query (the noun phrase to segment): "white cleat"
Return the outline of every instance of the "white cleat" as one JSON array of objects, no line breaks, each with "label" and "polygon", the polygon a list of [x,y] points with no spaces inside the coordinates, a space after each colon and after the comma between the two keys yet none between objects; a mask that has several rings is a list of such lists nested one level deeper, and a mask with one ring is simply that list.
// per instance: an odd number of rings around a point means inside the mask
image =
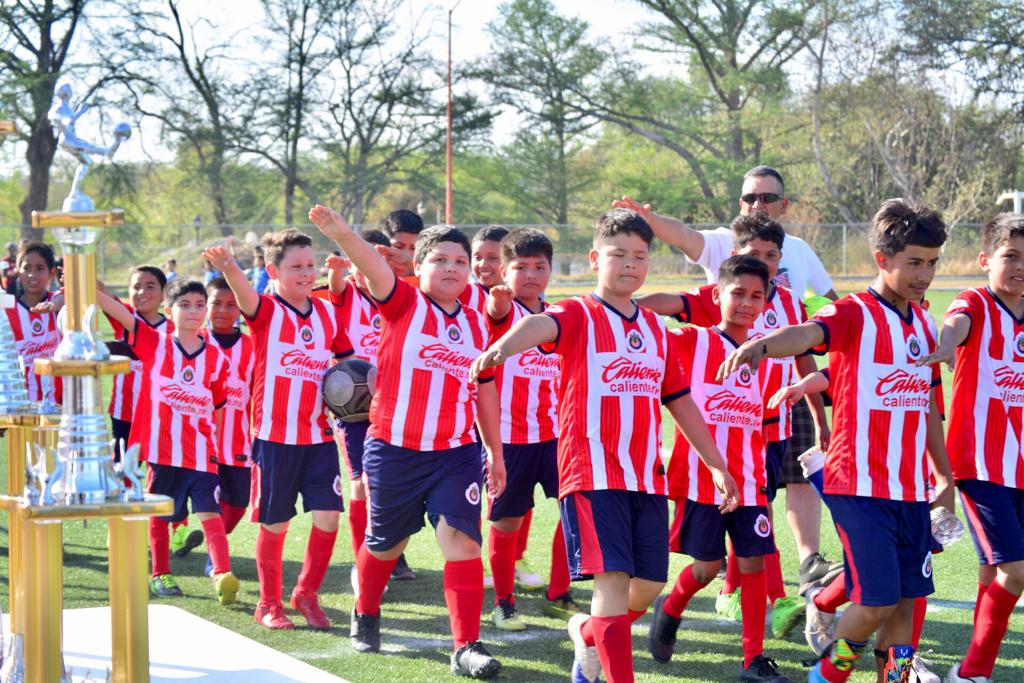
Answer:
[{"label": "white cleat", "polygon": [[579,613],[570,618],[567,625],[568,634],[574,645],[575,653],[571,677],[573,683],[593,683],[599,680],[602,670],[596,647],[586,645],[581,632],[583,624],[590,618],[589,614]]},{"label": "white cleat", "polygon": [[823,589],[819,587],[809,590],[805,596],[806,603],[805,616],[805,637],[808,644],[817,656],[821,658],[833,639],[833,629],[836,617],[835,613],[827,613],[818,608],[814,602],[814,597]]},{"label": "white cleat", "polygon": [[911,665],[911,672],[909,678],[909,683],[942,683],[941,678],[928,668],[929,662],[915,652]]},{"label": "white cleat", "polygon": [[966,677],[960,675],[960,667],[962,663],[958,663],[950,670],[946,678],[946,683],[994,683],[992,678],[982,676]]}]

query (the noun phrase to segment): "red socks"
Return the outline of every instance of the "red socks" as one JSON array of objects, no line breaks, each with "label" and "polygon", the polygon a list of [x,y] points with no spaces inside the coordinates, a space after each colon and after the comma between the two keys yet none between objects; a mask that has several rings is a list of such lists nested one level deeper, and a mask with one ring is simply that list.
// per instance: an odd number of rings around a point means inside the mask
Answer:
[{"label": "red socks", "polygon": [[997,581],[993,581],[981,599],[971,643],[966,656],[960,668],[960,676],[966,678],[978,676],[991,677],[1000,646],[1007,630],[1010,617],[1019,596],[1009,592]]},{"label": "red socks", "polygon": [[446,562],[444,568],[444,593],[449,615],[455,651],[467,644],[478,640],[484,596],[483,581],[483,564],[480,558],[470,560]]},{"label": "red socks", "polygon": [[[590,618],[582,624],[580,632],[582,639],[587,646],[595,646],[595,637],[592,623]],[[646,614],[646,611],[628,610],[627,615],[631,624]]]},{"label": "red socks", "polygon": [[[554,600],[570,591],[570,579],[568,567],[567,552],[564,539],[564,534],[560,523],[557,523],[553,537],[551,551],[551,567],[547,592],[547,600]],[[523,538],[523,530],[521,526],[519,533]]]},{"label": "red socks", "polygon": [[848,601],[845,590],[845,574],[840,575],[814,596],[814,603],[821,611],[832,614],[836,613],[839,607]]},{"label": "red socks", "polygon": [[260,602],[268,605],[281,604],[282,600],[282,565],[283,549],[286,533],[274,534],[261,525],[257,535],[256,550],[256,560],[260,594]]},{"label": "red socks", "polygon": [[169,560],[170,553],[169,546],[169,523],[156,517],[149,517],[149,535],[153,577],[170,573]]},{"label": "red socks", "polygon": [[920,641],[926,616],[928,602],[927,597],[917,597],[914,601],[912,628],[912,637],[911,644],[916,652],[919,648]]},{"label": "red socks", "polygon": [[359,614],[370,615],[375,615],[379,614],[381,598],[398,558],[391,560],[379,560],[372,555],[364,544],[359,551],[356,562],[359,588],[359,595],[356,602],[356,610]]},{"label": "red socks", "polygon": [[706,585],[700,582],[693,576],[692,565],[688,565],[680,574],[671,592],[663,604],[663,609],[670,617],[681,618],[682,614],[691,598]]},{"label": "red socks", "polygon": [[610,617],[592,617],[585,623],[591,627],[599,658],[608,683],[630,683],[634,680],[631,632],[631,622],[628,614]]},{"label": "red socks", "polygon": [[502,531],[491,525],[488,539],[489,553],[489,560],[494,584],[495,600],[508,599],[513,598],[515,574],[515,556],[519,535],[518,531],[508,532]]},{"label": "red socks", "polygon": [[763,570],[758,572],[741,574],[741,595],[740,599],[742,614],[742,642],[744,658],[743,667],[748,666],[754,657],[763,653],[763,645],[765,629],[767,590],[766,572]]},{"label": "red socks", "polygon": [[204,532],[209,556],[213,567],[214,576],[230,572],[231,566],[229,548],[224,522],[221,515],[201,521]]},{"label": "red socks", "polygon": [[331,559],[338,530],[328,532],[313,525],[308,539],[303,566],[296,585],[297,589],[303,593],[310,594],[318,592],[322,583]]},{"label": "red socks", "polygon": [[367,504],[367,500],[349,499],[348,517],[354,558],[358,555],[359,551],[364,541],[368,519]]},{"label": "red socks", "polygon": [[767,596],[773,605],[777,599],[786,597],[781,568],[779,551],[764,556],[765,569],[767,588]]},{"label": "red socks", "polygon": [[722,590],[722,594],[731,595],[740,585],[740,573],[737,558],[730,544],[729,550],[726,563],[726,573]]},{"label": "red socks", "polygon": [[517,543],[515,561],[517,562],[523,559],[527,546],[532,519],[532,508],[527,511],[523,517],[522,522],[518,531],[519,533]]},{"label": "red socks", "polygon": [[230,534],[235,528],[246,512],[246,508],[232,506],[222,501],[220,505],[224,528],[226,534]]}]

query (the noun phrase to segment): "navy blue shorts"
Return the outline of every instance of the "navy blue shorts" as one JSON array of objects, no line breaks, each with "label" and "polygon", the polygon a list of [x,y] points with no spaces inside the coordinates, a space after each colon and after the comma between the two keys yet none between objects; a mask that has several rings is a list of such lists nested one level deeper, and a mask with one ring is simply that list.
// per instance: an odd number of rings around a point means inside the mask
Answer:
[{"label": "navy blue shorts", "polygon": [[258,440],[253,441],[252,450],[254,464],[251,501],[254,506],[253,518],[260,523],[273,524],[288,521],[297,514],[295,505],[301,492],[304,511],[343,511],[343,503],[339,459],[336,444],[332,441],[309,445],[290,445]]},{"label": "navy blue shorts", "polygon": [[218,468],[219,485],[217,491],[217,501],[238,508],[245,508],[249,506],[251,491],[251,468],[239,466],[220,464]]},{"label": "navy blue shorts", "polygon": [[956,482],[970,531],[981,564],[991,566],[1024,560],[1024,490],[978,480],[965,480]]},{"label": "navy blue shorts", "polygon": [[353,422],[346,422],[339,419],[337,423],[337,431],[343,442],[342,454],[345,460],[346,469],[350,480],[360,480],[363,473],[363,456],[364,444],[369,424],[368,420]]},{"label": "navy blue shorts", "polygon": [[908,502],[870,497],[828,494],[823,498],[831,512],[844,549],[846,592],[852,602],[869,606],[896,605],[901,599],[927,596],[934,591],[932,556],[933,539],[931,535],[930,506],[928,502]]},{"label": "navy blue shorts", "polygon": [[673,552],[687,555],[701,561],[716,561],[726,556],[725,538],[727,534],[738,557],[755,557],[770,554],[776,550],[772,527],[766,506],[743,506],[730,513],[722,514],[716,505],[699,503],[689,500],[675,502],[675,512],[670,531],[670,548]]},{"label": "navy blue shorts", "polygon": [[121,445],[122,441],[128,445],[131,428],[131,422],[111,417],[111,426],[112,436],[114,440],[114,462],[120,462],[121,458]]},{"label": "navy blue shorts", "polygon": [[174,510],[171,515],[159,518],[165,521],[172,522],[182,521],[187,518],[189,513],[187,503],[190,499],[192,513],[221,513],[215,494],[219,481],[218,474],[214,472],[202,472],[174,466],[148,463],[147,492],[167,496],[174,500]]},{"label": "navy blue shorts", "polygon": [[619,571],[634,577],[656,582],[666,582],[668,572],[668,497],[632,491],[612,490],[596,491],[579,491],[566,495],[559,503],[571,579],[575,581],[590,580],[596,574]]},{"label": "navy blue shorts", "polygon": [[479,443],[474,443],[438,451],[421,451],[402,448],[374,438],[367,438],[363,454],[363,467],[368,488],[369,516],[365,542],[368,548],[377,551],[385,551],[424,528],[424,513],[436,529],[442,515],[447,524],[472,538],[477,544],[481,544],[481,491],[483,476]]},{"label": "navy blue shorts", "polygon": [[491,501],[487,518],[491,521],[509,517],[520,517],[534,507],[534,489],[537,484],[541,485],[546,497],[557,498],[558,490],[557,440],[551,440],[533,444],[503,444],[504,461],[507,473],[505,490],[498,498]]},{"label": "navy blue shorts", "polygon": [[777,495],[778,490],[782,482],[782,462],[788,450],[788,440],[767,442],[766,447],[765,467],[766,473],[766,488],[765,492],[769,503],[773,502]]}]

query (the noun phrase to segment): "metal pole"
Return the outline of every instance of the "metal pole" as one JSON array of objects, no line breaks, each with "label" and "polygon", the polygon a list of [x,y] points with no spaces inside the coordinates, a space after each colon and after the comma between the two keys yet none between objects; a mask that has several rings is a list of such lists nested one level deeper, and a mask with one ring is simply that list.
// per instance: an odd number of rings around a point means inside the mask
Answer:
[{"label": "metal pole", "polygon": [[847,246],[847,225],[844,223],[842,227],[842,253],[843,273],[844,277],[848,275]]},{"label": "metal pole", "polygon": [[446,190],[445,213],[445,222],[451,225],[453,208],[452,157],[452,44],[451,38],[452,34],[452,16],[455,6],[448,11],[448,60],[447,83],[447,125],[446,148]]}]

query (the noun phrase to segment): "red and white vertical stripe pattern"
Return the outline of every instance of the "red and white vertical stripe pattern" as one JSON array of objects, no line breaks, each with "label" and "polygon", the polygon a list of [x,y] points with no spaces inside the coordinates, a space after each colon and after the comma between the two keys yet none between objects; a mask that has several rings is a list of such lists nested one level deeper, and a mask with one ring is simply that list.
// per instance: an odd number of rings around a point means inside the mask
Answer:
[{"label": "red and white vertical stripe pattern", "polygon": [[353,348],[355,357],[375,364],[383,321],[376,304],[369,296],[357,288],[354,277],[348,276],[344,292],[337,298],[332,295],[331,299],[341,310],[342,322]]},{"label": "red and white vertical stripe pattern", "polygon": [[459,296],[459,300],[462,305],[475,310],[482,315],[486,315],[486,301],[488,294],[488,289],[477,283],[473,282],[469,282],[466,287]]},{"label": "red and white vertical stripe pattern", "polygon": [[[12,308],[5,309],[15,340],[15,346],[24,366],[29,401],[39,401],[45,398],[56,400],[53,377],[36,375],[34,368],[34,359],[52,357],[60,341],[61,336],[58,330],[55,315],[51,313],[35,313],[20,299]],[[49,300],[53,294],[47,293],[45,300]]]},{"label": "red and white vertical stripe pattern", "polygon": [[[773,294],[766,302],[764,309],[753,325],[751,336],[766,335],[783,327],[802,324],[807,318],[803,304],[787,288],[776,286]],[[771,397],[780,388],[790,385],[796,381],[795,362],[793,357],[778,359],[768,359],[766,364],[760,371],[766,374],[765,396]],[[791,411],[785,403],[774,409],[766,409],[763,433],[766,442],[781,441],[792,437]]]},{"label": "red and white vertical stripe pattern", "polygon": [[[422,292],[399,279],[391,296],[377,305],[384,320],[377,357],[378,371],[377,390],[371,402],[369,435],[393,445],[409,449],[425,451],[444,450],[477,441],[475,430],[477,388],[468,380],[471,362],[486,348],[487,332],[483,315],[464,305],[453,315],[448,314]],[[484,381],[492,379],[489,372]]]},{"label": "red and white vertical stripe pattern", "polygon": [[[690,327],[669,332],[669,344],[673,345],[681,370],[689,380],[691,397],[703,416],[713,439],[738,489],[740,506],[766,505],[765,441],[762,434],[762,424],[764,417],[764,370],[754,374],[746,364],[722,382],[716,380],[717,370],[728,354],[737,347],[712,328]],[[689,499],[702,504],[720,504],[722,500],[714,485],[710,470],[701,462],[697,453],[683,435],[676,429],[675,442],[668,469],[670,497],[677,500]]]},{"label": "red and white vertical stripe pattern", "polygon": [[217,336],[209,331],[206,336],[209,343],[218,348],[225,357],[227,364],[223,428],[218,436],[220,447],[220,463],[235,466],[251,467],[251,437],[250,433],[251,413],[251,393],[255,356],[254,343],[248,334],[240,334],[235,342],[228,346],[222,346]]},{"label": "red and white vertical stripe pattern", "polygon": [[[142,362],[134,358],[130,363],[131,369],[130,373],[114,375],[113,381],[109,412],[112,417],[127,422],[132,422],[136,403],[135,399],[141,387]],[[122,302],[132,313],[139,322],[166,334],[172,334],[174,330],[173,322],[163,316],[154,324],[150,323],[132,308]],[[107,317],[113,331],[114,339],[120,340],[124,338],[125,332],[123,327],[117,320]]]},{"label": "red and white vertical stripe pattern", "polygon": [[934,350],[936,337],[934,321],[915,303],[910,303],[909,320],[871,290],[850,295],[820,310],[813,319],[827,330],[833,405],[833,430],[824,473],[826,494],[853,495],[905,501],[927,501],[930,472],[925,451],[926,426],[932,388],[938,381],[938,367],[916,367],[916,361]]},{"label": "red and white vertical stripe pattern", "polygon": [[1024,350],[1024,320],[1018,320],[988,288],[968,289],[953,300],[946,317],[961,314],[970,316],[971,330],[965,342],[957,348],[950,421],[947,437],[947,448],[956,480],[976,479],[1014,488],[1024,488]]}]

